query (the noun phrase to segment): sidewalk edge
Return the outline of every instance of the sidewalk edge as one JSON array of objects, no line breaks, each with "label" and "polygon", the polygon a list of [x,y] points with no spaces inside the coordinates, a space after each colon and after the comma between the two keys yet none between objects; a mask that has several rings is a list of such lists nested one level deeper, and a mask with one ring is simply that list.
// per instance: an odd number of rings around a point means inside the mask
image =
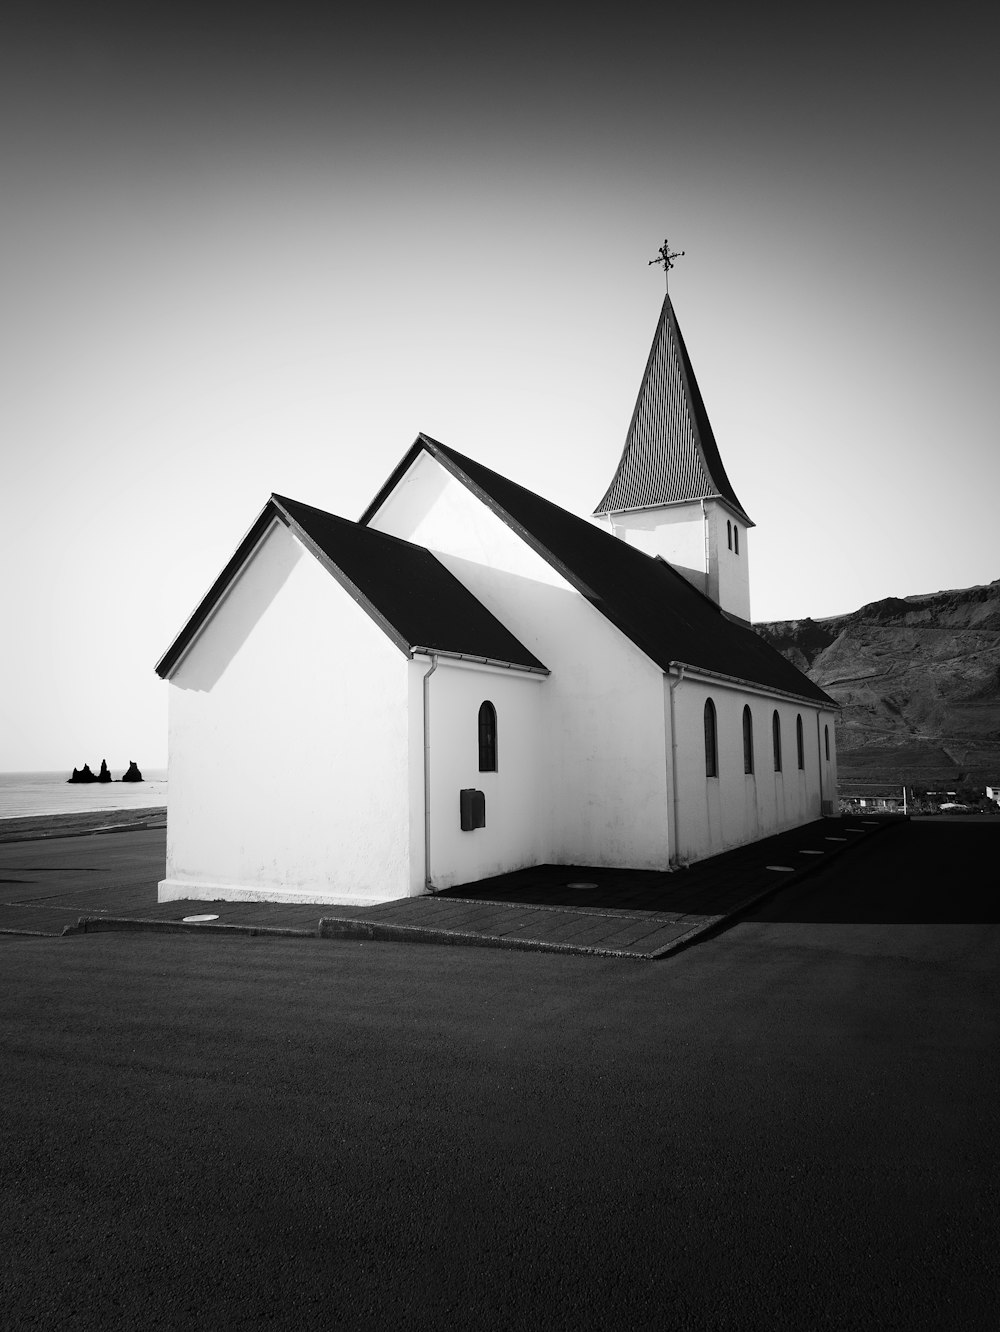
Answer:
[{"label": "sidewalk edge", "polygon": [[728,911],[693,928],[686,934],[650,954],[644,955],[650,960],[659,961],[685,949],[701,939],[720,932],[751,907],[756,906],[777,893],[817,872],[855,847],[863,845],[872,837],[891,827],[903,826],[903,821],[891,822],[887,820],[866,832],[864,836],[846,843],[832,852],[814,860],[789,875],[785,875],[757,893],[753,893]]},{"label": "sidewalk edge", "polygon": [[630,950],[595,947],[526,938],[445,929],[429,926],[368,921],[350,918],[323,917],[319,923],[319,934],[321,938],[395,942],[409,942],[486,947],[511,950],[545,952],[581,956],[627,958],[645,960],[647,956]]},{"label": "sidewalk edge", "polygon": [[176,933],[192,932],[257,936],[317,938],[317,930],[277,926],[233,924],[210,922],[189,922],[148,918],[82,916],[76,923],[63,927],[62,937],[88,933],[111,932],[143,932]]}]

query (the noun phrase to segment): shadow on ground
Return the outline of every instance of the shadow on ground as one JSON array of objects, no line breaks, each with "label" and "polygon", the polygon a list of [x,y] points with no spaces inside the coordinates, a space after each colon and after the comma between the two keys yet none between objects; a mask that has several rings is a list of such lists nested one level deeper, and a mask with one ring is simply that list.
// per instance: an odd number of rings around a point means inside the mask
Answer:
[{"label": "shadow on ground", "polygon": [[748,912],[743,919],[774,922],[884,924],[986,924],[1000,922],[1000,820],[952,822],[941,820],[905,822],[868,844],[865,856],[851,857],[768,900],[758,908]]}]

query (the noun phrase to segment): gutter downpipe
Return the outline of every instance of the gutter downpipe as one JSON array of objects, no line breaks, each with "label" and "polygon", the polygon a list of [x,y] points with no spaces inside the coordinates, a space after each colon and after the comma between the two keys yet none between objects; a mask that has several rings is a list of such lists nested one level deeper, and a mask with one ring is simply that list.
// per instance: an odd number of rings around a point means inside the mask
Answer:
[{"label": "gutter downpipe", "polygon": [[677,678],[669,683],[669,710],[671,733],[671,766],[673,829],[673,839],[668,862],[671,868],[676,868],[680,865],[679,852],[678,823],[679,819],[678,760],[678,747],[676,727],[675,691],[684,678],[686,667],[684,663],[679,663]]},{"label": "gutter downpipe", "polygon": [[431,666],[422,677],[423,707],[423,766],[424,788],[424,881],[425,891],[431,894],[435,892],[431,879],[431,816],[430,791],[430,678],[438,668],[438,656],[434,653],[430,653]]}]

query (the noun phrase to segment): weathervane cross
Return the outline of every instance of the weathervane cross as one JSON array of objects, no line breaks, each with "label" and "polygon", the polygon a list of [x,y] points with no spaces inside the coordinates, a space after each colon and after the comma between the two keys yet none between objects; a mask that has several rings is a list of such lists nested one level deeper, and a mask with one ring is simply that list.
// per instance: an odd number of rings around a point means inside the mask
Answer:
[{"label": "weathervane cross", "polygon": [[657,256],[648,262],[647,266],[656,265],[662,265],[667,285],[669,272],[674,266],[673,262],[676,258],[684,256],[685,252],[670,252],[669,243],[666,238],[658,251]]}]

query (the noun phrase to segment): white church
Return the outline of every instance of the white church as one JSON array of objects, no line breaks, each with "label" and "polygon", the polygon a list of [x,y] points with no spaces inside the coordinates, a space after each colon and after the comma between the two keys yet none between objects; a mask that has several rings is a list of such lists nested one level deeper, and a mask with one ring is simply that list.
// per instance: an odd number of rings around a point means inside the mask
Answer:
[{"label": "white church", "polygon": [[665,297],[619,466],[592,518],[578,517],[434,439],[420,434],[357,522],[273,494],[216,581],[155,668],[170,688],[167,864],[158,899],[378,902],[425,894],[538,863],[669,870],[835,812],[834,701],[750,629],[748,516],[727,477],[669,296]]}]

